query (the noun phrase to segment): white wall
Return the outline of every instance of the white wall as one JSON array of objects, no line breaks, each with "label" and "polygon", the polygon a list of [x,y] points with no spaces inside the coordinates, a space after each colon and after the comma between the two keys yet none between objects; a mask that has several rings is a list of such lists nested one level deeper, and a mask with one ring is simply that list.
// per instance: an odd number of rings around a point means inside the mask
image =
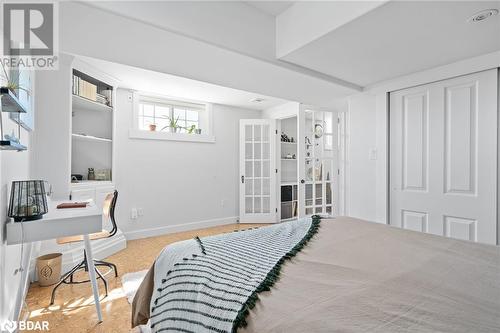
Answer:
[{"label": "white wall", "polygon": [[348,170],[348,184],[346,196],[346,213],[350,216],[369,220],[373,220],[376,215],[376,160],[370,159],[370,150],[377,148],[376,139],[377,128],[376,124],[375,95],[367,94],[361,94],[349,97],[348,101],[349,133],[347,166]]},{"label": "white wall", "polygon": [[[116,166],[114,178],[119,195],[117,206],[117,223],[128,239],[133,238],[157,235],[168,232],[197,228],[224,223],[234,223],[238,217],[239,155],[238,149],[239,143],[239,119],[252,118],[260,118],[262,112],[219,105],[213,105],[213,115],[215,143],[184,142],[134,139],[129,138],[129,129],[132,128],[133,114],[132,92],[118,88],[116,108],[115,162]],[[130,220],[130,212],[131,208],[142,208],[145,214],[136,220]]]},{"label": "white wall", "polygon": [[[30,178],[30,156],[29,151],[20,152],[10,151],[0,151],[0,296],[0,321],[7,319],[11,319],[14,312],[15,301],[20,284],[20,280],[21,274],[14,274],[21,261],[21,245],[11,245],[7,246],[4,241],[4,225],[8,219],[7,214],[9,193],[11,181],[16,180],[25,180]],[[0,113],[0,115],[3,119],[4,129],[4,133],[10,133],[14,128],[17,132],[17,125],[9,119],[8,113]],[[21,130],[21,143],[30,147],[30,135],[27,131]],[[25,255],[22,261],[24,266],[28,261]]]}]

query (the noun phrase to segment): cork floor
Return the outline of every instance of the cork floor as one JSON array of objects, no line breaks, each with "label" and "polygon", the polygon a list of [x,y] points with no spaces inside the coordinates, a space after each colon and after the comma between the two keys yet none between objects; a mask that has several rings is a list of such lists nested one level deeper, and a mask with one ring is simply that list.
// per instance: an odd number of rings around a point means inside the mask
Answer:
[{"label": "cork floor", "polygon": [[[201,237],[250,228],[259,225],[253,224],[233,224],[171,234],[156,237],[127,241],[127,248],[105,259],[116,264],[119,276],[115,278],[113,274],[107,275],[108,287],[108,296],[104,298],[104,287],[99,279],[101,305],[103,313],[103,322],[98,324],[90,283],[75,285],[63,285],[58,289],[54,306],[49,306],[52,287],[40,287],[36,282],[31,284],[26,300],[27,306],[23,315],[31,321],[48,321],[50,333],[78,333],[82,332],[111,333],[138,332],[138,330],[132,330],[130,326],[131,308],[126,299],[121,287],[121,276],[126,273],[135,272],[149,268],[160,251],[168,244],[179,241],[193,238],[197,235]],[[82,272],[77,275],[77,279],[86,277],[86,273]]]}]

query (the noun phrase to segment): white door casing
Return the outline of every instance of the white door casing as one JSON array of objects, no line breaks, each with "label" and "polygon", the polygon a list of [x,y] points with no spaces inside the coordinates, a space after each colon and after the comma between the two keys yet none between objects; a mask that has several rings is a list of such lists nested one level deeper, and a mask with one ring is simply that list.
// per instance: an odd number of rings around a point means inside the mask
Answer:
[{"label": "white door casing", "polygon": [[240,122],[240,183],[240,223],[271,223],[276,222],[276,168],[275,164],[276,136],[276,121],[269,119],[242,119]]},{"label": "white door casing", "polygon": [[497,230],[496,214],[497,168],[497,70],[495,69],[415,87],[390,93],[390,224],[404,228],[438,235],[492,244],[496,244]]}]

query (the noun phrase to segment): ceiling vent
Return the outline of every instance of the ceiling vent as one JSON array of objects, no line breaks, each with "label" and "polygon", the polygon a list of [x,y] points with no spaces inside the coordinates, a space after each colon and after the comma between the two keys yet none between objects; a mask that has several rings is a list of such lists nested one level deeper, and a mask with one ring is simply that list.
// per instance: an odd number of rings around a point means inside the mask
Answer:
[{"label": "ceiling vent", "polygon": [[470,17],[467,21],[472,23],[477,22],[483,21],[489,18],[498,14],[500,12],[496,9],[487,9],[479,12]]}]

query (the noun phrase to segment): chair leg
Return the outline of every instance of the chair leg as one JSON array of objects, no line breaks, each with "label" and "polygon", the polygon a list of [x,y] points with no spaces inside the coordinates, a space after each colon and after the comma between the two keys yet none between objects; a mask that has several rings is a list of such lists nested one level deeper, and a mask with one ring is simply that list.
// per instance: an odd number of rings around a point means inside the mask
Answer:
[{"label": "chair leg", "polygon": [[96,267],[95,270],[98,276],[102,279],[105,289],[105,297],[109,296],[108,295],[108,287],[106,279],[104,277]]},{"label": "chair leg", "polygon": [[61,286],[61,284],[66,283],[66,280],[69,276],[71,280],[73,276],[73,275],[77,270],[81,268],[80,265],[82,264],[79,264],[71,269],[71,270],[62,276],[60,280],[54,287],[51,294],[51,300],[50,305],[53,305],[55,300],[55,293],[57,289],[57,288]]},{"label": "chair leg", "polygon": [[116,277],[118,277],[118,274],[116,265],[112,263],[104,261],[99,260],[95,260],[95,265],[100,266],[105,266],[110,268],[114,270],[115,276]]}]

